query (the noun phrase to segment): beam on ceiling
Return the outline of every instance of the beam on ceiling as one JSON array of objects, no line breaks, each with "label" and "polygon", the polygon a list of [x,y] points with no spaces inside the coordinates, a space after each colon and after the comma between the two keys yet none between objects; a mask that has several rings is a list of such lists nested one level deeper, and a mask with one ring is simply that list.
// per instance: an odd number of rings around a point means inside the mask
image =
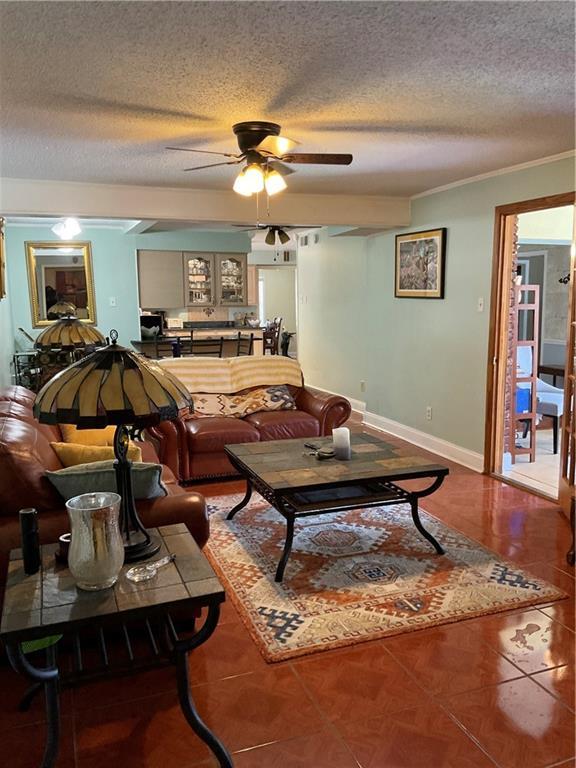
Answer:
[{"label": "beam on ceiling", "polygon": [[[134,186],[4,178],[0,180],[0,208],[4,215],[28,215],[85,216],[147,220],[172,219],[249,224],[256,222],[256,200],[244,198],[231,191],[224,191]],[[270,200],[270,219],[266,215],[265,199],[260,200],[260,222],[304,225],[327,225],[383,228],[400,227],[410,225],[410,200],[406,198],[356,195],[316,195],[292,193],[288,190]]]}]

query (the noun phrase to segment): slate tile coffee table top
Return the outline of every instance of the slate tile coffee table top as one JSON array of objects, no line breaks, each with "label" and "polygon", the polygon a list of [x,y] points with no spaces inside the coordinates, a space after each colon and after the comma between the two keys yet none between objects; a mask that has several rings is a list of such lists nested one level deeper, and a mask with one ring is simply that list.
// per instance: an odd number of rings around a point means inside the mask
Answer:
[{"label": "slate tile coffee table top", "polygon": [[443,466],[432,463],[423,456],[406,454],[399,448],[378,438],[369,435],[351,434],[351,461],[341,461],[334,459],[319,461],[304,444],[326,447],[332,446],[332,437],[283,440],[241,444],[226,446],[226,451],[240,461],[247,469],[275,491],[312,486],[381,478],[389,476],[399,480],[404,477],[428,476],[431,471],[446,470]]},{"label": "slate tile coffee table top", "polygon": [[30,576],[25,575],[20,550],[11,550],[0,634],[5,641],[14,639],[27,640],[45,636],[48,630],[54,633],[85,624],[96,618],[124,618],[153,615],[156,610],[163,614],[172,607],[189,601],[197,606],[224,602],[224,591],[213,570],[184,524],[159,527],[150,531],[161,538],[161,549],[155,559],[171,554],[177,555],[174,562],[158,571],[157,576],[150,580],[137,583],[129,581],[125,574],[130,565],[125,565],[115,586],[110,589],[94,592],[78,590],[68,568],[55,560],[54,555],[57,545],[43,545],[42,550],[42,565],[38,573]]}]

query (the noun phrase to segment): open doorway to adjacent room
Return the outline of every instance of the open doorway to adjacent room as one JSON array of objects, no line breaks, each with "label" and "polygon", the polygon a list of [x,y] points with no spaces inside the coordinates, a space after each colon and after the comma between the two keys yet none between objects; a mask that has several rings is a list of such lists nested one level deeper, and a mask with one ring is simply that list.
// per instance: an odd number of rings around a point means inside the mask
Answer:
[{"label": "open doorway to adjacent room", "polygon": [[560,494],[563,454],[565,467],[569,449],[563,427],[572,424],[571,407],[572,399],[564,387],[572,372],[566,370],[567,362],[572,368],[574,359],[566,353],[573,343],[572,325],[574,282],[570,277],[573,266],[574,198],[573,194],[497,208],[495,261],[492,316],[491,361],[488,385],[487,468],[494,475],[557,501]]},{"label": "open doorway to adjacent room", "polygon": [[[280,345],[288,343],[287,350],[289,356],[297,358],[297,300],[296,269],[295,265],[258,266],[258,291],[259,315],[262,321],[271,321],[275,318],[281,318],[281,330]],[[289,334],[289,338],[285,334]]]}]

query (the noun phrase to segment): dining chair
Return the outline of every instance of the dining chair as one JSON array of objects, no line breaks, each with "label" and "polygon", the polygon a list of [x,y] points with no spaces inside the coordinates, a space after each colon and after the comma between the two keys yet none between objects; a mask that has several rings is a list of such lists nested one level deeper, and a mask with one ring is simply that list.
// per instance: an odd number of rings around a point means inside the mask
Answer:
[{"label": "dining chair", "polygon": [[241,332],[238,332],[237,343],[237,347],[236,356],[245,356],[253,354],[253,350],[254,334],[252,333],[247,336],[243,336]]},{"label": "dining chair", "polygon": [[278,355],[279,342],[282,319],[281,317],[276,317],[272,323],[270,323],[266,330],[263,331],[263,354],[269,353],[273,355]]},{"label": "dining chair", "polygon": [[183,346],[183,356],[191,355],[192,356],[198,356],[223,357],[224,337],[214,338],[194,338],[194,332],[191,330],[190,339]]}]

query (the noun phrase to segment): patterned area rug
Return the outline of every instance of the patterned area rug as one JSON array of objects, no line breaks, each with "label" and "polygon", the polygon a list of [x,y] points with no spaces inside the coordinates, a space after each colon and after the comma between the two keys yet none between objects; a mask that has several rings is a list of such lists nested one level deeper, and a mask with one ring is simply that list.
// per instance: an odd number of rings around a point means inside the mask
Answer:
[{"label": "patterned area rug", "polygon": [[255,493],[249,505],[238,513],[232,522],[224,518],[240,496],[225,496],[207,499],[211,518],[211,536],[205,551],[225,586],[227,592],[266,660],[271,662],[464,619],[563,598],[564,592],[507,561],[421,510],[422,523],[443,545],[447,554],[439,557],[413,527],[408,504],[307,517],[297,522],[293,547],[282,584],[274,583],[275,570],[282,551],[286,521],[261,497]]}]

